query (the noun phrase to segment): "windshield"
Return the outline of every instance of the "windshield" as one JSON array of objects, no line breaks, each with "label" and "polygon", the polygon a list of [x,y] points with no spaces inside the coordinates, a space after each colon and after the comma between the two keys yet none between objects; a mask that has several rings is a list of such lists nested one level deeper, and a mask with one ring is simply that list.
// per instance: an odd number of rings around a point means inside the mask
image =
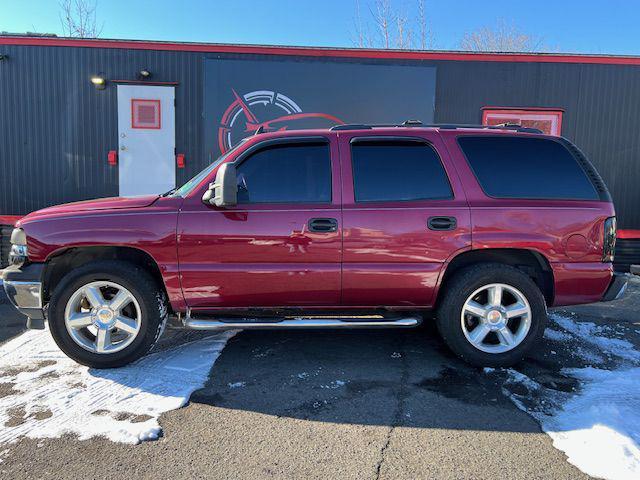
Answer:
[{"label": "windshield", "polygon": [[219,157],[213,162],[179,188],[173,190],[166,193],[165,196],[174,196],[184,197],[189,193],[205,178],[233,152],[248,139],[243,139],[242,141],[230,150]]}]

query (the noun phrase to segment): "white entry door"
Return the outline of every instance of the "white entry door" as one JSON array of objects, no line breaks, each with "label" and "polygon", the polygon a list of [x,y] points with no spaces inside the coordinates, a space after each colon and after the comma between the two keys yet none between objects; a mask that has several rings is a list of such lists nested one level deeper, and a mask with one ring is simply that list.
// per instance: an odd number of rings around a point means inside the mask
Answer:
[{"label": "white entry door", "polygon": [[175,187],[175,124],[174,87],[137,85],[118,85],[117,90],[118,103],[119,163],[119,196],[128,196],[163,193]]}]

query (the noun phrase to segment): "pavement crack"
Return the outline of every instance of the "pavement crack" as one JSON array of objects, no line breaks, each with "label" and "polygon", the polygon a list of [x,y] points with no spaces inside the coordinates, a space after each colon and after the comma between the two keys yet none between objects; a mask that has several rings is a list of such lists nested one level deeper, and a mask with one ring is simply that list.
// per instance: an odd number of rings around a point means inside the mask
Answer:
[{"label": "pavement crack", "polygon": [[395,390],[396,406],[393,417],[392,423],[387,432],[384,444],[380,450],[379,460],[376,465],[375,476],[375,480],[379,480],[382,466],[385,460],[385,454],[390,445],[392,436],[396,428],[402,426],[404,418],[405,402],[408,395],[408,389],[409,370],[405,346],[405,336],[402,336],[401,344],[399,350],[401,357],[401,372],[399,385]]}]

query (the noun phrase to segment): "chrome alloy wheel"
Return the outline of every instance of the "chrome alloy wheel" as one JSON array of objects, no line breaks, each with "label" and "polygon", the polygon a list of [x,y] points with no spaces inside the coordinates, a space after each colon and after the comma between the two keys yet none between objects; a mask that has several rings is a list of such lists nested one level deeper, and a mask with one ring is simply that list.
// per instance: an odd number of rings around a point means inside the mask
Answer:
[{"label": "chrome alloy wheel", "polygon": [[487,353],[503,353],[511,350],[518,346],[525,338],[530,329],[532,312],[526,297],[517,289],[506,284],[496,283],[486,285],[476,290],[468,297],[463,306],[461,316],[461,325],[466,339],[476,348]]},{"label": "chrome alloy wheel", "polygon": [[65,326],[72,339],[81,347],[91,352],[101,354],[109,354],[122,350],[132,343],[139,333],[141,326],[141,310],[138,302],[130,291],[118,284],[106,281],[94,281],[81,287],[70,297],[65,309]]}]

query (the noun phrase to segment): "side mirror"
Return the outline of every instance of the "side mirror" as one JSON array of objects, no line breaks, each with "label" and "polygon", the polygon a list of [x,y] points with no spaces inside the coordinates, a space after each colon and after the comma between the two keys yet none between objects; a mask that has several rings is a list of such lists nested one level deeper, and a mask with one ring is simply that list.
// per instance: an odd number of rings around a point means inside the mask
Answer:
[{"label": "side mirror", "polygon": [[206,204],[213,205],[217,207],[222,207],[233,206],[237,204],[237,181],[235,165],[231,163],[225,163],[219,167],[214,182],[209,184],[209,188],[202,197],[202,201]]}]

